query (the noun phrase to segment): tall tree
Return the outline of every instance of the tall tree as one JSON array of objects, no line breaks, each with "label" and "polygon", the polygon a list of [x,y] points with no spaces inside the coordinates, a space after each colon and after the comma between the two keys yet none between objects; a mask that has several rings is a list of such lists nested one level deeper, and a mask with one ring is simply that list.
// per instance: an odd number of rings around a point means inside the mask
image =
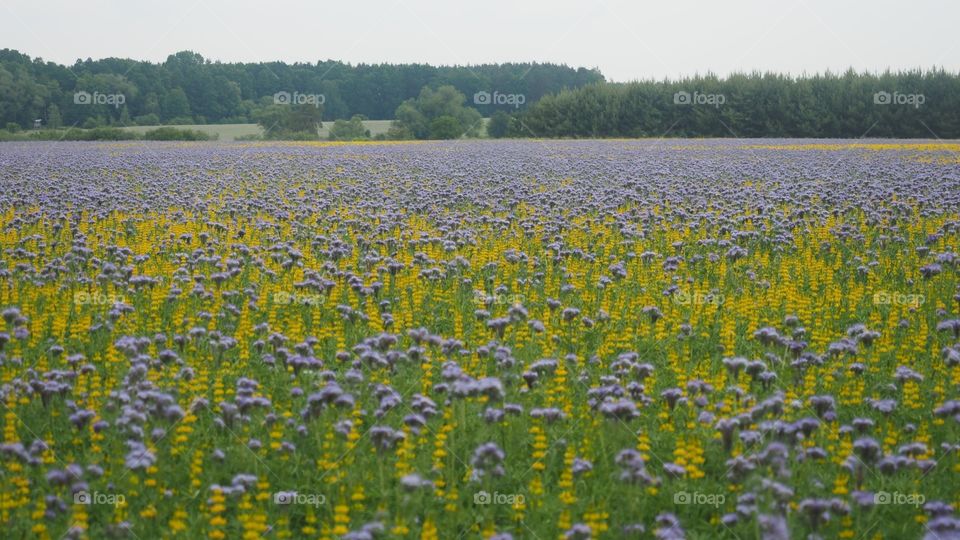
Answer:
[{"label": "tall tree", "polygon": [[429,87],[424,87],[417,98],[405,101],[396,110],[394,124],[396,128],[395,132],[408,131],[417,139],[432,138],[455,138],[463,135],[476,136],[482,127],[482,116],[474,109],[464,106],[466,97],[451,85],[444,85],[435,90]]},{"label": "tall tree", "polygon": [[169,120],[176,118],[183,118],[191,116],[191,107],[185,91],[181,87],[176,87],[164,96],[162,107],[162,119]]},{"label": "tall tree", "polygon": [[62,127],[62,119],[59,108],[55,103],[51,103],[47,109],[47,126],[54,129]]}]

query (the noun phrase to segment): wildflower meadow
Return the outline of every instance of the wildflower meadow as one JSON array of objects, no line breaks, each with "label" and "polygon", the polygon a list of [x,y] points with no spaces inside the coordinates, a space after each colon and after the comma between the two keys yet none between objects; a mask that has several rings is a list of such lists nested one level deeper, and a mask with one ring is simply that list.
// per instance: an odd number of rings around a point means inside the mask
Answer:
[{"label": "wildflower meadow", "polygon": [[385,143],[59,143],[43,149],[22,142],[0,145],[0,525],[3,538],[197,538],[438,539],[765,538],[885,539],[960,538],[960,144],[937,142],[730,140],[484,141]]}]

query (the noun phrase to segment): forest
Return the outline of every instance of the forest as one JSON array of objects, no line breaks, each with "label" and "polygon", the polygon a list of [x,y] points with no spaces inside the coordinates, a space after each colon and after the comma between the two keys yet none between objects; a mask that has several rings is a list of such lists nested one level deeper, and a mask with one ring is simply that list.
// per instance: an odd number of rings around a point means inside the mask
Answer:
[{"label": "forest", "polygon": [[[12,131],[39,125],[48,128],[97,128],[139,125],[234,124],[260,123],[269,138],[313,137],[314,125],[339,119],[395,121],[389,139],[422,139],[476,137],[593,138],[639,137],[960,138],[960,76],[942,69],[874,73],[850,71],[799,76],[756,72],[725,76],[698,75],[676,80],[648,80],[625,83],[608,82],[598,70],[543,63],[512,63],[469,66],[434,66],[423,64],[350,64],[331,60],[314,63],[217,63],[191,51],[177,52],[160,63],[113,58],[79,61],[69,67],[7,49],[0,50],[0,125]],[[363,137],[363,124],[356,124],[357,136]],[[480,118],[491,118],[484,130]]]},{"label": "forest", "polygon": [[[360,115],[372,119],[392,119],[401,102],[419,95],[423,87],[452,86],[468,97],[480,92],[523,95],[527,105],[547,94],[605,80],[597,70],[540,63],[463,66],[433,66],[425,64],[350,64],[329,60],[314,64],[274,62],[260,63],[215,63],[194,52],[184,51],[171,55],[162,64],[119,58],[77,61],[73,66],[65,66],[4,48],[0,53],[0,126],[16,125],[27,129],[39,118],[45,127],[96,127],[108,125],[136,125],[230,123],[254,123],[257,111],[274,103],[275,94],[321,95],[324,121]],[[476,106],[485,117],[498,109],[517,110],[513,104],[488,103]],[[124,96],[119,99],[77,103],[76,94],[83,92],[93,96]]]},{"label": "forest", "polygon": [[960,79],[957,74],[938,69],[875,74],[849,71],[842,74],[820,74],[799,78],[767,73],[737,74],[727,77],[697,76],[675,81],[645,81],[622,84],[612,83],[591,84],[544,97],[516,117],[508,130],[508,135],[545,138],[648,137],[719,137],[878,138],[882,137],[944,139],[960,137]]}]

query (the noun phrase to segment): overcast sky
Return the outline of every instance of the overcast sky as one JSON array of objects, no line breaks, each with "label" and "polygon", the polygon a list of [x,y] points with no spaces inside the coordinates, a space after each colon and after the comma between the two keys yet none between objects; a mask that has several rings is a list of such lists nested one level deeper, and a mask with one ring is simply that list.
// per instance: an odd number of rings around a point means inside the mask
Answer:
[{"label": "overcast sky", "polygon": [[876,71],[938,66],[960,72],[959,2],[955,0],[867,1],[837,0],[646,1],[638,0],[491,0],[471,1],[385,0],[349,1],[139,0],[0,0],[0,46],[69,65],[79,58],[125,57],[159,62],[178,50],[193,50],[214,61],[314,61],[332,59],[356,63],[427,63],[437,65],[538,61],[599,68],[608,80],[658,79],[709,72],[723,75],[736,71],[765,70],[796,74],[854,69]]}]

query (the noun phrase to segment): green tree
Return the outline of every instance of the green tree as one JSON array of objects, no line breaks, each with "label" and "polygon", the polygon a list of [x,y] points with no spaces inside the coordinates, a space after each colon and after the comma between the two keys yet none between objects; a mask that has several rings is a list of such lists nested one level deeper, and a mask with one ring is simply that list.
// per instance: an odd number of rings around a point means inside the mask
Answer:
[{"label": "green tree", "polygon": [[47,127],[52,129],[56,129],[62,127],[62,119],[61,114],[59,108],[56,104],[51,103],[47,109]]},{"label": "green tree", "polygon": [[160,101],[156,93],[150,92],[144,97],[143,111],[144,115],[148,115],[152,114],[157,115],[158,119],[157,123],[159,123],[159,118],[161,115],[161,110]]},{"label": "green tree", "polygon": [[164,97],[162,104],[163,120],[169,120],[174,118],[191,117],[191,109],[189,101],[186,94],[182,88],[178,87],[173,89],[167,94]]},{"label": "green tree", "polygon": [[426,139],[429,134],[429,120],[419,109],[415,100],[408,100],[400,105],[396,110],[394,120],[391,127],[395,135],[407,135],[407,138]]},{"label": "green tree", "polygon": [[[351,65],[331,60],[309,64],[212,62],[191,51],[176,53],[161,64],[118,58],[78,61],[69,67],[31,57],[9,49],[0,49],[0,127],[11,122],[26,127],[39,118],[49,120],[50,105],[58,105],[63,125],[106,125],[119,123],[123,104],[138,123],[248,122],[256,112],[272,104],[272,96],[279,91],[324,94],[325,118],[348,118],[356,113],[379,119],[396,118],[390,137],[430,138],[432,121],[441,116],[455,117],[468,137],[483,130],[481,116],[462,99],[479,91],[526,95],[526,103],[514,111],[507,136],[565,137],[716,136],[860,137],[869,131],[871,137],[931,137],[931,131],[944,140],[960,137],[960,74],[942,69],[901,71],[878,74],[852,72],[795,77],[766,73],[739,73],[724,78],[708,75],[669,81],[645,81],[623,84],[606,82],[598,71],[545,64],[494,64],[465,67],[421,65]],[[722,94],[726,99],[721,107],[673,103],[674,93]],[[920,106],[874,103],[874,94],[895,92],[926,97]],[[126,100],[118,106],[96,102],[83,103],[73,100],[76,92],[122,93]],[[494,122],[493,134],[502,129]],[[305,113],[303,123],[312,123]]]},{"label": "green tree", "polygon": [[285,107],[288,109],[286,117],[285,130],[296,133],[312,133],[315,137],[319,129],[322,125],[322,120],[323,110],[321,106],[308,104],[298,104]]},{"label": "green tree", "polygon": [[343,141],[356,140],[364,140],[370,138],[370,131],[365,128],[360,115],[354,115],[350,120],[338,119],[331,128],[329,133],[328,138],[333,141],[339,140]]},{"label": "green tree", "polygon": [[455,138],[462,135],[476,136],[482,126],[482,116],[474,109],[464,106],[465,96],[453,86],[446,85],[434,90],[429,87],[422,88],[418,97],[404,102],[396,110],[394,124],[397,134],[407,129],[416,139],[435,138]]},{"label": "green tree", "polygon": [[134,121],[137,125],[148,126],[156,125],[160,124],[160,120],[159,116],[153,113],[147,114],[134,117]]},{"label": "green tree", "polygon": [[452,139],[459,138],[463,133],[462,125],[457,118],[449,115],[443,115],[432,120],[430,127],[430,139]]},{"label": "green tree", "polygon": [[407,127],[394,122],[389,128],[384,136],[385,139],[390,140],[408,140],[416,138],[413,132]]},{"label": "green tree", "polygon": [[507,136],[510,129],[511,118],[509,114],[503,111],[496,111],[491,117],[487,124],[486,129],[488,136],[492,138],[501,138]]},{"label": "green tree", "polygon": [[287,107],[283,105],[271,105],[260,109],[254,113],[254,118],[258,124],[263,129],[265,138],[278,138],[284,130],[286,121]]},{"label": "green tree", "polygon": [[121,110],[121,113],[119,118],[118,123],[123,126],[128,126],[133,125],[127,106],[124,105]]},{"label": "green tree", "polygon": [[322,107],[304,104],[302,105],[269,105],[255,112],[255,119],[264,131],[264,137],[274,139],[318,139],[318,129],[322,126],[321,118],[323,113]]}]

